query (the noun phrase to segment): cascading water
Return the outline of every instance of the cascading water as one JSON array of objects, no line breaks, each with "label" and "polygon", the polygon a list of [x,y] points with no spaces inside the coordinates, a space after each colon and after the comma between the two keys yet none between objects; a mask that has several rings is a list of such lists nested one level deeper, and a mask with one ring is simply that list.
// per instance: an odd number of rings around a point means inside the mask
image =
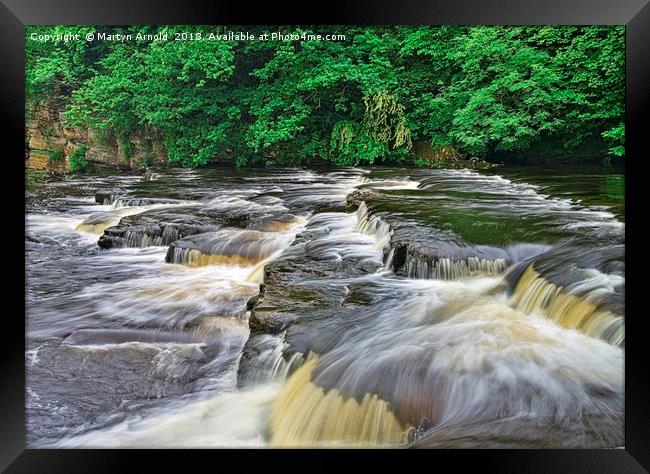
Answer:
[{"label": "cascading water", "polygon": [[[297,170],[226,175],[209,171],[148,173],[143,177],[99,177],[45,189],[49,197],[27,205],[28,443],[33,447],[405,446],[430,447],[617,447],[623,444],[624,281],[623,222],[608,209],[583,206],[540,185],[466,170],[374,171],[350,169],[323,174]],[[346,197],[355,190],[370,190],[354,209],[346,208]]]},{"label": "cascading water", "polygon": [[359,206],[357,212],[357,222],[356,231],[362,233],[370,235],[375,238],[375,244],[377,248],[383,251],[389,247],[392,231],[390,226],[377,215],[371,215],[365,202],[362,202]]},{"label": "cascading water", "polygon": [[[191,266],[201,266],[215,264],[230,264],[253,265],[267,258],[278,250],[289,245],[295,236],[295,232],[267,233],[251,230],[225,230],[220,232],[200,234],[174,242],[169,248],[166,260],[169,263],[183,264]],[[298,227],[294,224],[294,228]]]},{"label": "cascading water", "polygon": [[612,344],[619,346],[624,345],[624,319],[622,306],[624,277],[618,274],[604,274],[594,268],[584,269],[580,278],[575,278],[571,283],[564,285],[551,282],[536,270],[534,262],[527,265],[523,273],[518,279],[514,290],[513,303],[516,308],[527,313],[542,314],[564,327],[579,330],[590,336],[603,339]]},{"label": "cascading water", "polygon": [[475,257],[469,257],[465,260],[454,260],[446,257],[440,258],[434,261],[428,260],[421,260],[409,254],[406,259],[406,265],[405,274],[411,278],[439,279],[452,280],[479,274],[495,275],[500,273],[508,267],[507,262],[503,259],[492,260]]}]

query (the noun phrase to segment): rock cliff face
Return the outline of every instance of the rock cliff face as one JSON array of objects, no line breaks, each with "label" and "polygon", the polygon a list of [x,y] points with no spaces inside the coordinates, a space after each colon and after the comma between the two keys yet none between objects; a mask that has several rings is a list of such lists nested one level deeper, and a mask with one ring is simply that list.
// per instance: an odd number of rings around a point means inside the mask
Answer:
[{"label": "rock cliff face", "polygon": [[134,169],[147,165],[164,163],[168,160],[162,137],[159,132],[135,133],[122,139],[100,131],[79,127],[73,127],[66,123],[61,107],[48,103],[41,103],[28,109],[27,114],[25,143],[26,149],[26,168],[60,170],[67,168],[69,157],[81,146],[87,146],[86,158],[89,163],[96,166],[126,169]]}]

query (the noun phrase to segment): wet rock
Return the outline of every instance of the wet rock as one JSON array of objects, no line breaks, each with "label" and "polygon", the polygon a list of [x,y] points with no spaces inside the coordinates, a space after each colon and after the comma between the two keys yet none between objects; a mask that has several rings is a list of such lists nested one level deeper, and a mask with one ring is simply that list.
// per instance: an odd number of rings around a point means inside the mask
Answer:
[{"label": "wet rock", "polygon": [[263,230],[271,223],[277,222],[284,223],[290,222],[296,217],[289,213],[282,213],[276,214],[265,212],[255,213],[245,209],[222,209],[196,205],[198,206],[176,207],[150,210],[139,214],[123,218],[119,224],[106,230],[97,243],[101,248],[144,247],[151,245],[166,246],[176,241],[193,235],[216,231],[224,227],[247,228],[253,230]]},{"label": "wet rock", "polygon": [[105,205],[112,205],[123,193],[123,191],[117,190],[110,190],[106,191],[99,191],[95,193],[95,200],[98,204]]},{"label": "wet rock", "polygon": [[594,412],[580,417],[573,417],[573,426],[566,422],[561,424],[549,418],[536,419],[532,416],[523,416],[508,420],[499,420],[470,425],[452,425],[426,430],[412,441],[410,448],[440,448],[473,449],[480,448],[501,449],[578,448],[604,448],[623,445],[623,416],[609,417]]},{"label": "wet rock", "polygon": [[[491,275],[500,273],[512,264],[529,259],[548,250],[549,245],[522,243],[503,246],[491,245],[477,245],[466,242],[459,236],[449,229],[441,229],[424,225],[384,212],[381,217],[390,225],[392,231],[390,246],[392,253],[392,269],[396,274],[414,278],[435,278],[450,279],[482,273]],[[365,204],[373,212],[373,203]]]},{"label": "wet rock", "polygon": [[177,240],[195,234],[220,229],[220,225],[207,223],[199,216],[188,215],[187,210],[174,209],[151,210],[137,215],[124,217],[118,225],[105,230],[104,234],[98,240],[99,247],[103,249],[129,247],[142,247],[150,245],[168,245]]},{"label": "wet rock", "polygon": [[129,342],[125,344],[73,345],[52,341],[40,346],[33,362],[28,362],[28,374],[30,386],[26,402],[26,411],[29,436],[28,443],[43,437],[58,437],[84,426],[97,428],[115,422],[116,412],[126,416],[131,406],[149,404],[153,401],[192,392],[203,375],[203,367],[208,361],[204,352],[197,344],[151,343]]},{"label": "wet rock", "polygon": [[350,288],[342,303],[343,306],[348,305],[366,305],[372,303],[372,296],[366,292],[363,291],[363,287],[359,286]]},{"label": "wet rock", "polygon": [[315,288],[311,288],[305,284],[295,284],[295,280],[308,275],[312,276],[325,275],[324,268],[317,269],[315,264],[313,268],[307,268],[307,261],[302,269],[292,268],[287,260],[273,263],[266,266],[264,282],[260,287],[260,291],[254,302],[250,307],[251,313],[249,324],[252,334],[263,333],[275,334],[286,329],[303,315],[327,303],[325,299]]},{"label": "wet rock", "polygon": [[383,195],[377,191],[370,188],[360,188],[347,195],[346,199],[347,207],[354,208],[359,206],[361,202],[379,198]]},{"label": "wet rock", "polygon": [[185,343],[200,342],[202,341],[187,333],[178,331],[168,332],[153,330],[121,329],[82,329],[76,331],[63,340],[63,344],[76,345],[118,344],[126,342],[146,342],[150,343],[167,342]]},{"label": "wet rock", "polygon": [[346,212],[346,205],[341,202],[333,202],[330,203],[319,205],[314,208],[314,213],[333,212]]},{"label": "wet rock", "polygon": [[251,298],[247,301],[247,305],[246,307],[248,311],[252,310],[255,306],[256,305],[259,298],[259,294]]},{"label": "wet rock", "polygon": [[[353,278],[374,273],[382,263],[368,260],[361,255],[351,254],[339,258],[327,252],[327,246],[319,245],[319,239],[329,237],[327,226],[313,227],[309,226],[295,238],[293,242],[278,259],[266,265],[264,278],[258,297],[248,305],[251,312],[249,323],[252,337],[246,344],[243,351],[242,360],[254,358],[256,336],[279,334],[286,331],[286,346],[283,350],[283,357],[288,360],[292,355],[325,351],[334,346],[343,333],[338,330],[354,324],[356,307],[365,303],[361,288],[351,289],[336,279]],[[247,363],[239,366],[238,380],[250,379]],[[337,331],[329,331],[320,326],[327,325],[336,320]]]},{"label": "wet rock", "polygon": [[249,326],[252,334],[263,333],[267,333],[276,334],[286,329],[294,322],[298,319],[298,315],[290,313],[280,312],[272,310],[268,311],[262,311],[259,308],[249,320]]}]

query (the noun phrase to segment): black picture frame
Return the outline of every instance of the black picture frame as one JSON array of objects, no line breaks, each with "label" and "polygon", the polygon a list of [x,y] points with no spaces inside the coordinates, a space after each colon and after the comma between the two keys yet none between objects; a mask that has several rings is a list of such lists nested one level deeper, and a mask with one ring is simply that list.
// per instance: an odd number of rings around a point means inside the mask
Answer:
[{"label": "black picture frame", "polygon": [[[10,472],[67,472],[128,471],[134,464],[133,457],[146,456],[149,470],[178,458],[176,453],[129,450],[41,450],[25,448],[24,277],[24,207],[24,166],[16,156],[24,153],[24,27],[33,24],[340,24],[620,24],[626,25],[626,203],[627,227],[626,260],[630,277],[626,282],[625,449],[595,450],[433,450],[420,451],[392,450],[346,451],[347,455],[359,455],[362,461],[403,467],[405,461],[417,461],[433,469],[441,468],[443,459],[456,470],[472,464],[487,472],[592,473],[625,473],[648,472],[650,467],[650,377],[646,365],[649,344],[643,326],[647,311],[634,311],[634,302],[640,302],[645,279],[634,277],[646,259],[636,243],[635,228],[641,233],[643,199],[635,194],[641,189],[643,154],[644,120],[648,112],[648,89],[650,85],[650,7],[647,0],[476,0],[461,0],[441,2],[408,0],[394,1],[351,1],[330,0],[315,8],[307,4],[289,4],[212,1],[175,2],[168,0],[105,0],[101,2],[78,0],[0,0],[0,112],[4,130],[2,170],[10,170],[1,183],[6,210],[12,210],[11,220],[4,220],[2,259],[11,259],[11,266],[5,266],[5,293],[15,305],[9,306],[5,299],[0,363],[2,367],[0,394],[0,468]],[[205,455],[221,461],[226,454],[235,465],[249,467],[253,453],[266,463],[279,456],[302,468],[339,466],[335,450],[313,450],[291,451],[242,449],[216,453],[210,449],[191,455],[192,462]],[[190,455],[179,458],[189,462]],[[209,469],[219,469],[212,462]]]}]

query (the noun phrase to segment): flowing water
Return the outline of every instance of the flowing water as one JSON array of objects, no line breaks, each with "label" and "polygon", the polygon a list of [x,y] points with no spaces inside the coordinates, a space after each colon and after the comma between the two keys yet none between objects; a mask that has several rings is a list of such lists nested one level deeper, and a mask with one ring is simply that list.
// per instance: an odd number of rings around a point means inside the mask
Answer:
[{"label": "flowing water", "polygon": [[29,190],[26,201],[27,337],[27,432],[30,447],[226,447],[249,446],[529,447],[623,447],[624,351],[624,177],[620,174],[582,168],[534,169],[519,167],[477,172],[468,170],[356,169],[317,171],[295,169],[242,171],[206,170],[165,170],[143,175],[86,176]]}]

